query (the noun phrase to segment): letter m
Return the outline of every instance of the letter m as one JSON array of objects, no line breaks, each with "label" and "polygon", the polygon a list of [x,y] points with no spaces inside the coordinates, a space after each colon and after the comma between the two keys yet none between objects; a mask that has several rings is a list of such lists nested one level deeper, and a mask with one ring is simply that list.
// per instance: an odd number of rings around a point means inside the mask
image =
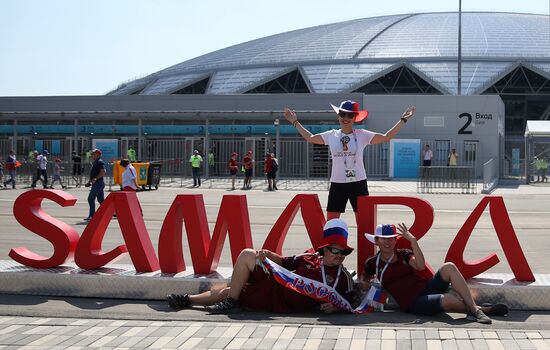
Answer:
[{"label": "letter m", "polygon": [[184,223],[194,272],[198,274],[205,274],[216,270],[220,258],[226,235],[229,234],[230,243],[233,265],[243,249],[253,247],[246,199],[245,195],[225,195],[222,200],[212,237],[210,235],[204,203],[202,195],[178,195],[175,199],[167,214],[160,232],[158,251],[161,271],[165,273],[174,273],[185,271],[186,267],[183,255],[182,238],[182,227]]}]

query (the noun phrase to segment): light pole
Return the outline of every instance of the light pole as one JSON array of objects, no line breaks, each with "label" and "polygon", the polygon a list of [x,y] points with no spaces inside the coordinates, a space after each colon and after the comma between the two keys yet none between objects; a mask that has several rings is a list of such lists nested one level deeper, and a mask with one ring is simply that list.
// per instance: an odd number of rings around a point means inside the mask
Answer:
[{"label": "light pole", "polygon": [[274,121],[274,125],[276,130],[276,139],[275,156],[278,160],[279,157],[280,151],[280,141],[279,124],[279,120],[277,117]]},{"label": "light pole", "polygon": [[462,53],[462,48],[461,21],[461,17],[462,13],[461,8],[461,0],[459,0],[458,26],[458,52],[457,73],[457,95],[461,95],[461,79],[462,59],[461,55],[462,57],[461,51]]}]

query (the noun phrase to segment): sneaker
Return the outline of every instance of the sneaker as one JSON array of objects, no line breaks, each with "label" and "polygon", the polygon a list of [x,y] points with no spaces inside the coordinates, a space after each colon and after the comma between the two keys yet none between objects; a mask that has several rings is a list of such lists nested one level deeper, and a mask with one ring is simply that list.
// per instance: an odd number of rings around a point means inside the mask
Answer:
[{"label": "sneaker", "polygon": [[167,297],[167,301],[170,307],[174,309],[181,309],[189,307],[191,303],[188,294],[169,294]]},{"label": "sneaker", "polygon": [[86,221],[90,221],[91,219],[91,217],[87,217],[82,220]]},{"label": "sneaker", "polygon": [[494,316],[504,316],[508,314],[509,310],[508,306],[506,304],[500,303],[496,303],[498,304],[484,304],[481,306],[488,307],[491,309],[485,314],[489,315]]},{"label": "sneaker", "polygon": [[466,317],[468,320],[477,322],[483,324],[492,324],[492,320],[480,309],[478,309],[474,312],[468,312]]},{"label": "sneaker", "polygon": [[231,310],[232,309],[237,308],[239,305],[238,301],[235,300],[229,297],[228,297],[223,300],[213,305],[207,307],[208,310],[212,313],[219,313]]}]

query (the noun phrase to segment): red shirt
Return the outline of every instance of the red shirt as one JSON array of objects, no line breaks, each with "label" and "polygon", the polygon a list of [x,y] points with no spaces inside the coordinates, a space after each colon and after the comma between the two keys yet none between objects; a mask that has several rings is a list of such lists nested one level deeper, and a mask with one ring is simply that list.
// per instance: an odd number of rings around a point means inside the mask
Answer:
[{"label": "red shirt", "polygon": [[[407,249],[396,249],[397,261],[393,263],[390,263],[384,274],[381,282],[384,289],[391,294],[399,306],[402,311],[407,311],[410,305],[424,288],[429,279],[423,276],[416,270],[409,265],[409,261],[413,255],[411,250]],[[379,253],[365,261],[365,272],[368,278],[372,278],[376,273],[376,259]],[[381,259],[378,267],[380,275],[386,264]]]},{"label": "red shirt", "polygon": [[243,161],[245,169],[251,169],[252,167],[252,161],[251,156],[247,155],[243,158]]},{"label": "red shirt", "polygon": [[[303,312],[307,311],[318,310],[322,302],[300,294],[279,284],[271,275],[266,275],[258,266],[251,275],[240,296],[239,301],[242,306],[252,309],[273,312]],[[304,254],[296,256],[283,258],[282,266],[287,269],[301,276],[320,281],[322,281],[321,268],[322,259],[316,254]],[[353,286],[352,277],[346,269],[342,267],[338,283],[335,288],[342,296],[347,297]],[[324,266],[327,284],[333,286],[337,275],[338,267],[332,267]]]},{"label": "red shirt", "polygon": [[270,173],[272,170],[272,163],[273,161],[271,157],[267,157],[264,161],[264,173]]},{"label": "red shirt", "polygon": [[233,170],[236,168],[237,168],[238,164],[236,159],[230,158],[232,159],[230,159],[228,164],[230,169]]}]

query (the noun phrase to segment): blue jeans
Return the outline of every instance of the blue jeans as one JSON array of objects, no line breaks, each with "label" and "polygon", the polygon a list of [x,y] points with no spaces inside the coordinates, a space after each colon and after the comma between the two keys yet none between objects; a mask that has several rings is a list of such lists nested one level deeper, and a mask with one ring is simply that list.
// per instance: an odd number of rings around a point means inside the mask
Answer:
[{"label": "blue jeans", "polygon": [[89,209],[89,213],[88,217],[91,218],[95,213],[95,201],[96,197],[100,205],[104,200],[104,189],[105,185],[104,181],[98,181],[100,182],[95,182],[92,186],[88,197]]},{"label": "blue jeans", "polygon": [[47,170],[45,169],[37,169],[36,177],[33,181],[32,186],[34,188],[39,180],[42,182],[44,188],[46,188],[48,183],[48,179]]},{"label": "blue jeans", "polygon": [[4,186],[7,187],[7,184],[11,183],[13,188],[15,188],[16,182],[15,183],[16,170],[14,169],[12,170],[7,170],[9,171],[10,179],[4,182]]}]

